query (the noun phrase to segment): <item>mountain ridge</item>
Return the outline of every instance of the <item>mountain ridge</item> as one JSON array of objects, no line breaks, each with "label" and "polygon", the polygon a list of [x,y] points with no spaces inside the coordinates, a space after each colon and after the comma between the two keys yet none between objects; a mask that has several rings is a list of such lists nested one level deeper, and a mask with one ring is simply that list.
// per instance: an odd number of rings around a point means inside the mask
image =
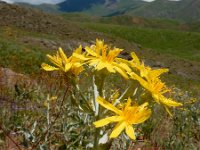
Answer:
[{"label": "mountain ridge", "polygon": [[[85,13],[98,16],[114,16],[126,14],[127,15],[133,15],[147,18],[151,18],[172,19],[177,20],[185,22],[193,22],[200,21],[200,1],[198,0],[184,0],[178,1],[160,0],[156,0],[152,2],[147,2],[140,0],[87,0],[83,1],[79,0],[66,0],[66,1],[59,3],[55,5],[44,4],[38,5],[33,5],[27,4],[31,7],[37,8],[41,10],[43,10],[47,12],[78,12]],[[24,2],[23,5],[25,5]]]},{"label": "mountain ridge", "polygon": [[161,18],[172,19],[189,22],[192,21],[200,21],[200,1],[198,0],[186,0],[176,1],[160,0],[156,0],[150,3],[149,3],[143,7],[138,9],[127,12],[127,14],[132,14],[148,18]]},{"label": "mountain ridge", "polygon": [[178,1],[160,0],[156,0],[152,2],[147,2],[140,0],[103,0],[97,1],[99,0],[87,0],[83,2],[84,1],[78,0],[67,0],[65,1],[60,3],[56,5],[58,11],[63,12],[82,12],[98,16],[114,16],[126,14],[127,15],[133,15],[147,18],[151,18],[172,19],[187,22],[193,22],[200,21],[200,1],[198,0],[184,0]]}]

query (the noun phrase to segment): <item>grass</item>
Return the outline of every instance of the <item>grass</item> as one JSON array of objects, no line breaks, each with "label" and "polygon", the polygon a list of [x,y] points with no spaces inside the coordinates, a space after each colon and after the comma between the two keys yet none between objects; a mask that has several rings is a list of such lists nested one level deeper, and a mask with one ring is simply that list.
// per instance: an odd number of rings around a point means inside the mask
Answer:
[{"label": "grass", "polygon": [[199,80],[189,79],[179,76],[172,74],[167,74],[163,76],[163,78],[167,84],[167,85],[172,87],[176,87],[182,90],[182,91],[186,91],[189,92],[190,96],[193,97],[199,97],[200,95],[200,91],[198,90],[200,87],[200,82]]},{"label": "grass", "polygon": [[173,30],[161,29],[143,28],[135,27],[131,27],[119,25],[114,25],[98,23],[78,23],[82,26],[92,29],[96,31],[105,33],[110,35],[119,37],[138,44],[142,45],[143,48],[147,48],[155,50],[157,52],[169,54],[183,58],[196,61],[200,61],[200,33],[190,32],[177,31]]},{"label": "grass", "polygon": [[1,38],[0,43],[0,57],[1,67],[7,67],[13,69],[18,72],[31,74],[31,73],[35,72],[35,73],[39,71],[41,62],[42,61],[45,59],[45,54],[42,50],[37,47],[30,47],[17,44],[19,43],[3,40]]},{"label": "grass", "polygon": [[[91,22],[108,24],[119,25],[132,26],[141,27],[145,27],[161,29],[168,29],[179,30],[183,30],[185,29],[181,28],[182,23],[175,20],[163,19],[149,19],[141,17],[126,15],[120,15],[109,17],[105,17],[95,16],[84,13],[63,13],[62,16],[63,17],[67,20],[78,22]],[[188,24],[184,24],[188,29],[188,30],[190,29]],[[198,26],[198,25],[199,24],[195,25]],[[192,28],[191,30],[193,30]]]},{"label": "grass", "polygon": [[[17,72],[28,74],[37,74],[40,70],[40,64],[46,60],[46,56],[47,50],[46,52],[45,48],[35,44],[35,45],[31,43],[26,44],[21,41],[20,40],[20,39],[29,37],[33,38],[46,39],[53,39],[57,38],[50,35],[35,33],[33,33],[17,29],[11,28],[0,28],[0,66],[5,68],[9,68]],[[51,52],[51,50],[48,51]]]}]

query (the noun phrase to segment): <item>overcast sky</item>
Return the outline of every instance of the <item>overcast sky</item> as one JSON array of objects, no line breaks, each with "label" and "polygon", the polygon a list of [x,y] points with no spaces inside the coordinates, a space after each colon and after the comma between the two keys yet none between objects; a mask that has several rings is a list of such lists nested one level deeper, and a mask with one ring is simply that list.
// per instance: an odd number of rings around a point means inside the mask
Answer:
[{"label": "overcast sky", "polygon": [[[18,2],[24,2],[33,4],[37,4],[46,3],[55,4],[66,0],[3,0],[1,1],[5,1],[9,3]],[[145,1],[147,1],[150,2],[155,0],[142,0]],[[173,1],[179,1],[177,0],[170,0]]]},{"label": "overcast sky", "polygon": [[28,3],[35,4],[47,3],[54,4],[64,1],[65,0],[1,0],[9,3],[18,2],[24,2]]}]

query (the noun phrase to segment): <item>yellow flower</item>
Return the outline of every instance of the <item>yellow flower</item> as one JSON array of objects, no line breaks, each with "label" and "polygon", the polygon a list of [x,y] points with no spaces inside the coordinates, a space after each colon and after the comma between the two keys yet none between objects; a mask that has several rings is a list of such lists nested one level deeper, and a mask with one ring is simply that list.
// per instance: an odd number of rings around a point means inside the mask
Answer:
[{"label": "yellow flower", "polygon": [[94,122],[95,127],[101,127],[106,125],[112,122],[118,122],[114,129],[113,130],[110,136],[110,138],[115,138],[125,129],[126,134],[132,139],[135,140],[135,134],[134,129],[132,125],[139,124],[145,121],[149,118],[151,114],[151,110],[147,108],[148,104],[147,102],[142,104],[143,105],[137,106],[138,105],[131,106],[131,99],[129,98],[124,108],[121,110],[111,104],[104,99],[100,97],[97,97],[97,100],[99,104],[109,110],[110,110],[117,114],[114,116],[108,117],[104,119]]},{"label": "yellow flower", "polygon": [[136,80],[146,89],[151,92],[151,94],[155,101],[159,104],[163,104],[170,115],[172,115],[171,114],[168,109],[167,106],[174,106],[174,107],[178,106],[182,106],[182,104],[177,102],[176,102],[170,98],[166,98],[163,94],[164,94],[170,91],[171,90],[166,87],[165,83],[162,82],[157,75],[161,74],[164,71],[161,69],[157,69],[159,70],[155,70],[155,72],[152,71],[149,75],[145,77],[146,79],[143,78],[139,76],[135,73],[134,72],[130,73],[131,78]]},{"label": "yellow flower", "polygon": [[97,71],[101,70],[105,68],[106,69],[110,72],[113,73],[117,72],[121,74],[124,78],[128,79],[128,75],[127,75],[126,71],[131,71],[128,65],[117,60],[117,57],[122,50],[123,49],[115,48],[111,49],[102,41],[97,39],[96,41],[96,45],[92,45],[91,47],[85,47],[86,53],[87,51],[87,56],[79,55],[81,54],[74,54],[73,56],[88,62],[90,66],[94,66]]},{"label": "yellow flower", "polygon": [[[56,55],[50,56],[52,55],[47,54],[48,59],[55,65],[55,67],[47,64],[46,63],[42,63],[42,65],[41,65],[44,70],[48,71],[61,70],[65,72],[71,72],[72,74],[77,76],[80,72],[82,72],[84,68],[83,68],[82,64],[83,65],[80,60],[81,59],[78,59],[72,56],[68,58],[60,47]],[[80,53],[82,48],[81,46],[77,49],[76,49],[74,53]]]},{"label": "yellow flower", "polygon": [[44,101],[44,106],[47,107],[48,107],[48,103],[52,102],[56,102],[57,98],[57,96],[52,96],[51,98]]},{"label": "yellow flower", "polygon": [[129,65],[133,68],[137,69],[139,71],[140,75],[140,76],[133,72],[132,72],[128,74],[132,77],[131,78],[136,80],[146,89],[151,92],[152,96],[157,103],[159,104],[163,104],[169,114],[171,115],[170,111],[168,109],[168,105],[169,107],[173,106],[175,107],[178,106],[182,106],[182,104],[177,102],[176,102],[170,98],[166,98],[163,94],[164,94],[170,91],[170,89],[166,87],[165,83],[163,83],[160,79],[160,75],[166,72],[168,72],[168,69],[153,69],[149,67],[144,65],[144,62],[140,62],[139,58],[137,56],[133,51],[131,54],[131,55],[133,59],[130,62],[129,60]]},{"label": "yellow flower", "polygon": [[141,78],[142,77],[148,78],[149,76],[151,77],[155,77],[153,78],[158,77],[161,75],[161,74],[170,71],[167,69],[154,69],[154,70],[150,67],[144,65],[144,62],[140,62],[139,58],[137,56],[133,51],[131,54],[131,55],[133,59],[130,61],[129,60],[129,65],[130,63],[131,67],[136,69],[139,70]]}]

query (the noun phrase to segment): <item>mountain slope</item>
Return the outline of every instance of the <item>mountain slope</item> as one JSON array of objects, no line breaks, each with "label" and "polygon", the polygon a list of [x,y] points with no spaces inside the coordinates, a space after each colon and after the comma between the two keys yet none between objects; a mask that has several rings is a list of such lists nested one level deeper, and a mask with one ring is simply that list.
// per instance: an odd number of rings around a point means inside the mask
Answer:
[{"label": "mountain slope", "polygon": [[128,11],[127,14],[133,14],[139,16],[150,18],[158,18],[175,19],[183,21],[199,21],[200,19],[200,1],[198,0],[186,0],[176,1],[160,0],[156,0],[152,2],[147,4],[144,6],[134,10]]},{"label": "mountain slope", "polygon": [[[121,15],[126,13],[127,11],[134,10],[143,6],[147,3],[147,2],[139,0],[131,0],[133,1],[127,0],[121,0],[114,3],[109,4],[111,5],[106,5],[106,4],[102,6],[96,7],[91,8],[88,12],[92,14],[94,14],[97,9],[98,11],[98,8],[102,8],[100,9],[99,9],[98,13],[103,15],[100,15],[103,16],[108,16],[106,17],[112,16]],[[102,13],[103,11],[103,14]]]},{"label": "mountain slope", "polygon": [[113,16],[115,15],[124,14],[126,11],[135,9],[140,7],[147,3],[147,2],[140,0],[96,0],[83,0],[85,1],[79,0],[67,0],[65,1],[55,5],[48,4],[34,5],[29,4],[25,3],[16,3],[19,5],[24,5],[22,6],[37,8],[46,12],[82,12],[87,13],[92,15],[101,16]]},{"label": "mountain slope", "polygon": [[67,0],[57,5],[61,11],[68,12],[85,12],[93,15],[104,16],[114,16],[123,14],[134,15],[149,18],[156,18],[175,19],[177,20],[190,22],[191,21],[200,21],[200,0],[182,0],[178,1],[160,0],[156,0],[152,2],[145,2],[141,0],[99,0],[101,1],[93,0],[88,0],[84,1],[78,0]]},{"label": "mountain slope", "polygon": [[59,10],[65,12],[83,12],[88,13],[93,15],[102,16],[112,16],[125,13],[127,11],[130,9],[135,9],[141,6],[146,3],[146,2],[139,0],[131,0],[133,1],[127,0],[88,0],[84,1],[78,0],[67,0],[63,2],[59,4],[58,3]]},{"label": "mountain slope", "polygon": [[48,13],[58,13],[59,12],[58,7],[57,5],[51,4],[46,4],[46,3],[38,5],[34,5],[27,3],[21,2],[17,2],[14,4],[19,5],[25,7],[38,9]]},{"label": "mountain slope", "polygon": [[0,26],[10,26],[21,29],[30,31],[39,32],[50,34],[52,34],[68,35],[68,34],[80,31],[79,27],[75,26],[77,25],[72,25],[72,24],[61,17],[57,15],[51,15],[43,13],[43,12],[36,9],[23,7],[17,5],[13,5],[5,3],[0,3]]},{"label": "mountain slope", "polygon": [[142,17],[151,18],[174,19],[186,22],[191,22],[200,21],[200,0],[182,0],[178,1],[160,0],[156,0],[152,2],[147,2],[140,0],[83,0],[65,0],[65,1],[55,5],[45,4],[37,5],[33,5],[22,3],[20,3],[20,5],[32,7],[49,12],[82,12],[98,16],[113,16],[125,14],[130,15],[140,16]]},{"label": "mountain slope", "polygon": [[184,0],[181,2],[186,4],[184,6],[177,14],[177,18],[182,18],[182,20],[192,21],[196,20],[194,21],[200,21],[200,2],[199,0],[195,0],[187,1],[189,0]]},{"label": "mountain slope", "polygon": [[104,4],[105,2],[105,0],[87,0],[81,1],[83,0],[79,1],[81,0],[67,0],[65,1],[60,3],[57,5],[61,8],[58,8],[62,11],[71,12],[75,12],[82,11],[88,9],[89,9],[93,6],[91,5],[98,4]]}]

